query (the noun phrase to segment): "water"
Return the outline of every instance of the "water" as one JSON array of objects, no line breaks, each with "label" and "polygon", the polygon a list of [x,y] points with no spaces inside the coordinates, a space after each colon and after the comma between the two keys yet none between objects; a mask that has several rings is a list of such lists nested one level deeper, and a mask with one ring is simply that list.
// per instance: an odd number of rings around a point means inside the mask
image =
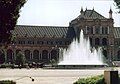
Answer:
[{"label": "water", "polygon": [[91,48],[89,40],[89,38],[85,39],[83,33],[82,29],[80,34],[80,38],[79,42],[78,40],[73,40],[73,41],[68,48],[69,49],[60,49],[60,54],[61,54],[60,56],[58,65],[104,65],[103,60],[103,56],[101,48],[99,48],[96,50],[95,48]]}]

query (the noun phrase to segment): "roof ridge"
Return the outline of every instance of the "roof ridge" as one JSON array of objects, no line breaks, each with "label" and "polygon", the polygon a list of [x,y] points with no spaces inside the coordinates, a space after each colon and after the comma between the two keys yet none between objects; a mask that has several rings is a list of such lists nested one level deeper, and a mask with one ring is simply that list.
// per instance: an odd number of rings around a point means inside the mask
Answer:
[{"label": "roof ridge", "polygon": [[74,28],[70,27],[71,28],[67,27],[54,27],[56,26],[49,28],[51,27],[45,27],[47,26],[42,27],[44,26],[40,27],[42,26],[36,26],[38,27],[34,26],[32,27],[27,25],[23,25],[19,26],[21,25],[16,25],[16,26],[15,30],[11,31],[11,33],[16,34],[14,35],[19,34],[16,36],[20,37],[24,37],[27,33],[27,37],[35,37],[35,34],[37,38],[38,37],[43,38],[44,36],[45,35],[46,35],[45,38],[49,38],[48,37],[50,38],[54,36],[55,34],[55,38],[62,38],[63,36],[64,34],[65,36],[65,38],[73,38],[73,37],[75,34],[75,32],[71,30]]},{"label": "roof ridge", "polygon": [[94,12],[96,13],[102,17],[105,18],[107,17],[105,17],[99,13],[95,11]]},{"label": "roof ridge", "polygon": [[47,27],[52,28],[50,27],[55,28],[68,28],[70,26],[41,26],[37,25],[39,26],[35,25],[17,25],[15,26],[27,27]]}]

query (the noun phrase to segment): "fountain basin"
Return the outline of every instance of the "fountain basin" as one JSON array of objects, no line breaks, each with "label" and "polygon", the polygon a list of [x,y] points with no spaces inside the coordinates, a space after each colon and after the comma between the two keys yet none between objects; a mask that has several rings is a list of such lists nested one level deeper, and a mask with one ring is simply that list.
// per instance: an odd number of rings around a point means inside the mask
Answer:
[{"label": "fountain basin", "polygon": [[67,49],[60,49],[59,63],[58,63],[57,67],[60,68],[79,68],[88,67],[86,68],[93,67],[103,67],[107,65],[104,63],[104,56],[102,52],[102,48],[101,47],[97,48],[97,49],[93,47],[93,49],[90,45],[90,43],[89,38],[85,38],[83,34],[83,30],[81,30],[79,38],[79,41],[78,39],[74,39],[72,43],[71,43]]},{"label": "fountain basin", "polygon": [[56,65],[56,68],[61,69],[83,69],[87,68],[85,69],[96,68],[100,68],[108,66],[104,64],[102,65],[88,65],[90,64],[82,65],[84,64],[80,65],[75,65],[71,64],[73,65]]}]

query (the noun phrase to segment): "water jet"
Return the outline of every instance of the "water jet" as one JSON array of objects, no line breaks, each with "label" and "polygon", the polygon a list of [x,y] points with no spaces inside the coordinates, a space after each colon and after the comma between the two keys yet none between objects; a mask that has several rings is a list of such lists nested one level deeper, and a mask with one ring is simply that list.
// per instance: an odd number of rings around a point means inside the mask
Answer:
[{"label": "water jet", "polygon": [[60,49],[60,51],[59,62],[57,66],[61,68],[73,68],[88,67],[104,67],[102,66],[106,65],[103,61],[103,57],[104,57],[102,53],[102,48],[100,48],[100,47],[96,49],[97,48],[91,48],[89,40],[89,38],[86,39],[83,34],[83,30],[81,30],[79,40],[78,39],[74,39],[72,43],[71,43],[67,49]]}]

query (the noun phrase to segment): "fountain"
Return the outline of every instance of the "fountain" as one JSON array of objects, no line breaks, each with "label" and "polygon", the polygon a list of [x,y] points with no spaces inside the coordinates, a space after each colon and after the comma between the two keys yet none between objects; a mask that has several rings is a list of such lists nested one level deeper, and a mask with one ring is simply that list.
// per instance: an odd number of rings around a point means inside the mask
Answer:
[{"label": "fountain", "polygon": [[59,61],[58,66],[61,67],[65,67],[69,68],[70,66],[70,68],[79,67],[88,67],[95,66],[93,67],[100,66],[104,66],[105,64],[103,61],[103,57],[102,50],[101,48],[95,49],[96,48],[91,48],[89,40],[89,38],[85,39],[83,34],[83,30],[81,30],[80,37],[79,39],[81,40],[74,39],[73,41],[68,48],[69,49],[60,49],[60,54],[61,54],[59,58]]}]

